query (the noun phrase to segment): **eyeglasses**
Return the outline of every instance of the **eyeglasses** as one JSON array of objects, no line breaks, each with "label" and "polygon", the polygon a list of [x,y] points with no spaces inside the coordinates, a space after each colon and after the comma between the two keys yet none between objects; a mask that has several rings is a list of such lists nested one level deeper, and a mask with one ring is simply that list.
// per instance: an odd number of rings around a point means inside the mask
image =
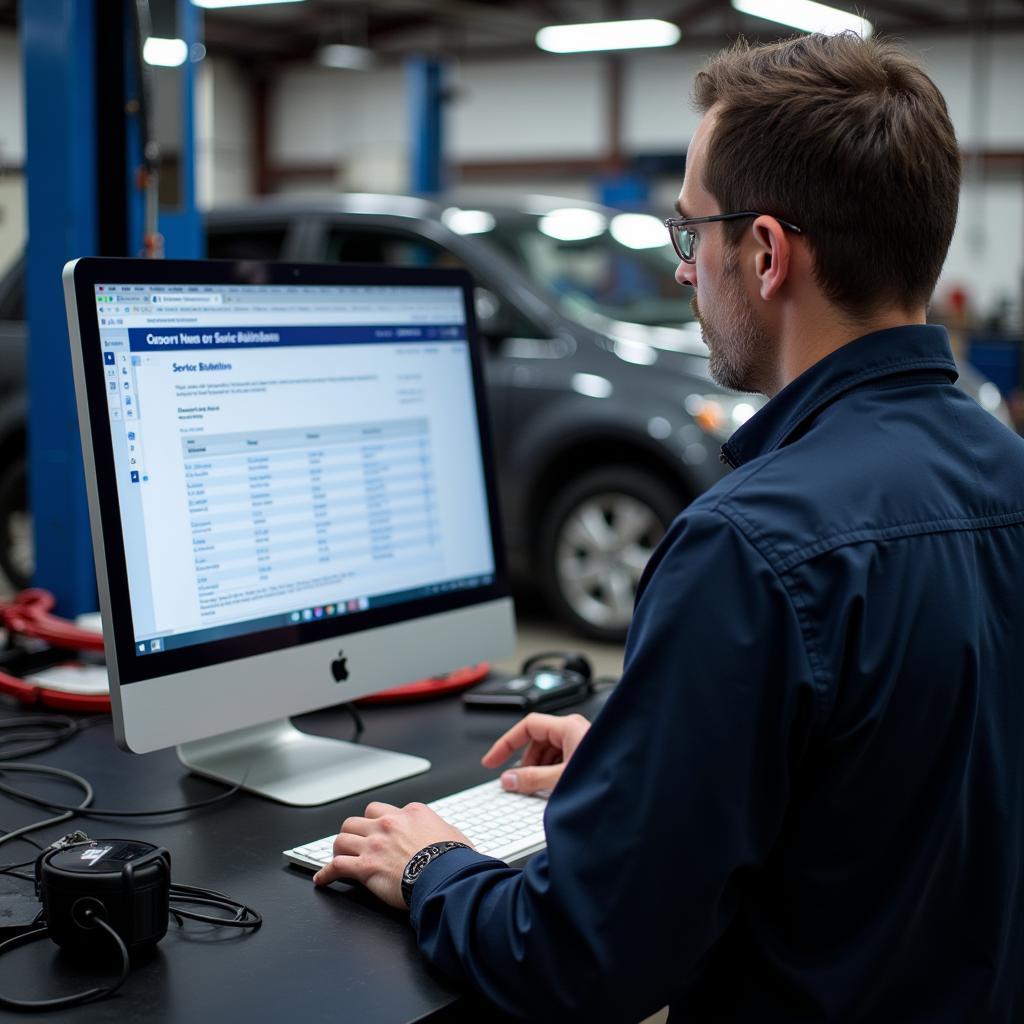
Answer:
[{"label": "eyeglasses", "polygon": [[[675,252],[682,261],[689,264],[695,263],[696,234],[692,229],[693,225],[751,217],[757,217],[765,215],[751,211],[747,211],[692,218],[684,217],[668,217],[664,222],[670,236]],[[797,233],[802,233],[800,228],[780,218],[775,218],[784,228]]]}]

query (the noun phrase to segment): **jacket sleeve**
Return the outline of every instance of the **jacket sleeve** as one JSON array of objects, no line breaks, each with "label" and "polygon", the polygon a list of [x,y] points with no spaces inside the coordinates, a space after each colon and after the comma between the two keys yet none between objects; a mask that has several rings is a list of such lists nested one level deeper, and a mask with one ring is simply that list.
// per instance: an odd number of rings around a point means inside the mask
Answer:
[{"label": "jacket sleeve", "polygon": [[814,684],[796,606],[770,565],[732,522],[716,511],[687,511],[676,521],[649,567],[630,634],[622,677],[558,783],[546,811],[547,848],[520,871],[469,851],[455,851],[429,865],[413,891],[412,919],[421,949],[433,965],[473,986],[509,1014],[543,1020],[634,1021],[668,1003],[735,916],[745,874],[764,862],[780,830],[794,770],[806,743],[815,713]]}]

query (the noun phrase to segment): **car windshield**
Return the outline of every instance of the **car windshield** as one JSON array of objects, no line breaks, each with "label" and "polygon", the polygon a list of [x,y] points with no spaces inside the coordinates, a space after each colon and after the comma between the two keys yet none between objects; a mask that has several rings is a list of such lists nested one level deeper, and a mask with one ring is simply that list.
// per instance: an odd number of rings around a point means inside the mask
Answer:
[{"label": "car windshield", "polygon": [[678,263],[662,222],[648,214],[629,213],[609,214],[595,209],[568,207],[539,215],[498,220],[488,236],[515,259],[538,284],[555,294],[571,315],[575,307],[623,321],[660,326],[678,326],[694,319],[690,306],[690,292],[677,284],[672,276]]}]

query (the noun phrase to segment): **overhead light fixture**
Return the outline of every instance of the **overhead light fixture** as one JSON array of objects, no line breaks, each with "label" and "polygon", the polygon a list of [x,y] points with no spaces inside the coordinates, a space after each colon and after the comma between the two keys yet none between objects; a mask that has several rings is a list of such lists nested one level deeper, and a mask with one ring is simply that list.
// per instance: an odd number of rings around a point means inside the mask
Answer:
[{"label": "overhead light fixture", "polygon": [[303,2],[303,0],[192,0],[193,5],[206,9],[222,9],[236,7],[243,7],[287,3]]},{"label": "overhead light fixture", "polygon": [[442,221],[449,229],[458,234],[465,235],[486,233],[494,229],[496,222],[495,217],[488,211],[473,209],[463,209],[455,207],[449,207],[443,212],[441,217]]},{"label": "overhead light fixture", "polygon": [[170,38],[150,37],[145,40],[143,47],[143,58],[146,63],[152,66],[167,67],[177,67],[183,65],[187,60],[189,51],[187,43],[182,39]]},{"label": "overhead light fixture", "polygon": [[662,247],[668,244],[668,237],[664,222],[649,214],[631,213],[621,213],[613,217],[610,224],[610,232],[614,239],[626,247],[639,250]]},{"label": "overhead light fixture", "polygon": [[739,12],[809,32],[818,32],[830,35],[852,30],[864,39],[869,38],[873,32],[873,24],[862,17],[810,0],[731,0],[733,8]]},{"label": "overhead light fixture", "polygon": [[573,390],[582,395],[595,398],[608,398],[613,392],[613,384],[608,378],[598,375],[587,373],[574,373],[570,380],[570,385]]},{"label": "overhead light fixture", "polygon": [[681,33],[679,27],[667,21],[655,19],[631,20],[550,26],[537,31],[536,45],[546,51],[558,53],[585,52],[672,46],[680,39]]},{"label": "overhead light fixture", "polygon": [[331,44],[323,47],[319,50],[318,57],[319,63],[327,67],[358,70],[365,70],[372,66],[374,59],[373,52],[366,48],[357,46],[341,44]]},{"label": "overhead light fixture", "polygon": [[607,227],[607,218],[599,212],[584,208],[562,208],[551,211],[539,219],[538,228],[541,233],[559,241],[582,241],[602,235]]}]

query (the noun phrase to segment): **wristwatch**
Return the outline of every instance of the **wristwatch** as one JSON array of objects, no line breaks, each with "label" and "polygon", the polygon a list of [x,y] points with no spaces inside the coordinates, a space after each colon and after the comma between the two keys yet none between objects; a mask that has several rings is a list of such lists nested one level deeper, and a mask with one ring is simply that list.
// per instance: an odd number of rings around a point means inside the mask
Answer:
[{"label": "wristwatch", "polygon": [[411,906],[412,887],[422,872],[429,863],[446,853],[457,848],[471,849],[466,843],[454,841],[447,841],[442,843],[428,845],[416,853],[407,863],[404,869],[401,882],[401,894],[407,906]]}]

